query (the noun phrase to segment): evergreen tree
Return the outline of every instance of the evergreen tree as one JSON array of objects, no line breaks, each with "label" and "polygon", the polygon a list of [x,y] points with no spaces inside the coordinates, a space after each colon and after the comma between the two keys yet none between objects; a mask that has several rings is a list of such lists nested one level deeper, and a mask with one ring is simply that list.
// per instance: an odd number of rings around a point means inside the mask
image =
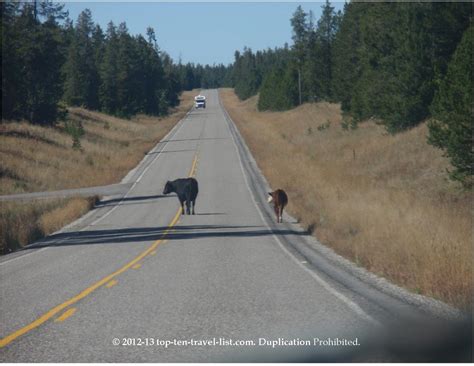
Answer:
[{"label": "evergreen tree", "polygon": [[96,54],[93,47],[92,34],[94,30],[94,24],[92,20],[92,15],[89,9],[85,9],[78,17],[77,23],[72,41],[69,48],[68,57],[65,66],[65,76],[66,74],[64,99],[69,105],[78,106],[82,105],[90,109],[99,109],[99,88],[100,82],[96,62]]},{"label": "evergreen tree", "polygon": [[[206,66],[190,64],[185,68],[180,64],[176,66],[170,56],[159,50],[154,30],[148,27],[146,37],[130,35],[124,22],[118,28],[110,21],[105,36],[100,26],[93,23],[91,12],[86,9],[79,16],[75,25],[68,17],[63,5],[49,1],[22,2],[6,1],[1,3],[2,29],[2,119],[26,119],[34,123],[53,124],[64,110],[58,107],[61,96],[68,105],[80,106],[126,117],[139,113],[166,115],[168,108],[179,104],[179,93],[183,88],[216,87],[223,85],[224,77],[230,86],[231,67],[220,65]],[[57,20],[64,20],[62,27]]]},{"label": "evergreen tree", "polygon": [[187,63],[184,68],[184,72],[183,87],[184,90],[191,90],[196,87],[197,83],[195,81],[195,70],[194,66],[190,63]]},{"label": "evergreen tree", "polygon": [[2,71],[2,98],[6,95],[6,101],[1,104],[6,107],[3,113],[5,118],[24,118],[34,123],[43,124],[51,124],[55,122],[58,112],[58,102],[60,98],[62,86],[60,70],[63,60],[61,52],[61,33],[57,20],[63,16],[62,7],[48,8],[48,13],[39,12],[43,19],[47,14],[47,19],[42,23],[38,20],[38,10],[35,17],[35,8],[32,4],[26,3],[21,6],[14,6],[9,9],[8,5],[1,9],[8,11],[7,16],[13,16],[13,19],[6,19],[2,12],[2,28],[5,18],[8,29],[2,36],[2,47],[6,44],[12,54],[8,55],[5,49],[2,50],[2,67],[6,66]]},{"label": "evergreen tree", "polygon": [[[412,127],[429,116],[429,107],[448,57],[453,48],[447,40],[455,41],[461,37],[457,34],[465,28],[470,12],[466,4],[397,3],[375,3],[367,4],[356,2],[347,5],[341,26],[341,30],[336,36],[333,63],[335,71],[332,82],[336,99],[341,101],[343,111],[350,112],[357,121],[374,116],[379,118],[386,127],[392,133]],[[439,29],[440,25],[448,30],[448,35],[443,35]]]},{"label": "evergreen tree", "polygon": [[351,111],[351,101],[353,97],[353,91],[356,83],[361,76],[361,57],[359,53],[361,52],[361,34],[360,21],[370,4],[362,3],[352,3],[345,3],[344,10],[344,15],[342,18],[339,30],[336,35],[334,40],[332,61],[333,77],[331,81],[332,85],[333,98],[341,102],[341,107],[343,112],[347,113]]},{"label": "evergreen tree", "polygon": [[322,6],[322,14],[317,24],[316,38],[314,45],[319,52],[320,53],[316,57],[320,59],[319,68],[316,73],[316,80],[318,80],[321,86],[321,97],[328,100],[331,96],[331,82],[333,77],[332,66],[332,52],[334,39],[339,27],[341,19],[341,14],[334,11],[334,7],[330,4],[329,0],[326,0],[326,4]]},{"label": "evergreen tree", "polygon": [[301,104],[303,100],[302,91],[302,72],[303,65],[305,61],[305,57],[307,52],[307,43],[309,31],[307,25],[307,15],[302,9],[301,5],[299,5],[290,20],[293,32],[292,37],[294,43],[293,46],[293,50],[294,58],[298,75],[298,86],[299,104]]},{"label": "evergreen tree", "polygon": [[322,69],[321,60],[321,45],[317,35],[312,12],[309,13],[310,20],[308,26],[308,34],[305,58],[302,68],[302,94],[303,92],[302,100],[307,101],[316,101],[321,99],[323,94],[323,86],[319,77],[320,71]]},{"label": "evergreen tree", "polygon": [[139,102],[136,97],[139,92],[138,88],[139,82],[137,78],[139,70],[137,50],[131,36],[130,36],[125,22],[121,22],[117,30],[117,42],[118,46],[117,55],[117,82],[118,114],[119,116],[129,118],[139,111]]},{"label": "evergreen tree", "polygon": [[435,97],[431,108],[434,119],[429,125],[429,143],[444,150],[450,159],[454,169],[450,174],[451,178],[460,181],[466,186],[472,186],[473,182],[472,176],[474,171],[473,132],[473,91],[474,87],[472,70],[473,60],[473,38],[474,26],[471,22],[456,50],[452,59],[448,66],[447,73]]},{"label": "evergreen tree", "polygon": [[389,132],[395,132],[409,128],[419,123],[428,116],[428,108],[434,94],[432,59],[432,54],[431,50],[432,42],[429,25],[430,4],[406,3],[408,4],[397,4],[394,8],[394,16],[399,26],[395,28],[392,34],[394,44],[386,63],[385,78],[386,90],[383,94],[380,116]]},{"label": "evergreen tree", "polygon": [[453,54],[465,31],[469,26],[472,16],[472,3],[468,2],[432,2],[430,5],[429,31],[432,37],[432,55],[433,67],[435,74],[437,83],[440,82],[446,73],[448,64]]},{"label": "evergreen tree", "polygon": [[249,98],[257,93],[261,83],[261,76],[257,69],[256,58],[251,49],[245,47],[242,54],[238,52],[235,53],[234,73],[233,78],[235,83],[234,88],[236,93],[241,100]]},{"label": "evergreen tree", "polygon": [[292,68],[282,69],[279,68],[274,70],[266,76],[262,84],[262,85],[258,102],[258,109],[262,111],[267,110],[281,111],[290,109],[299,104],[298,83],[298,73],[296,69]]},{"label": "evergreen tree", "polygon": [[57,20],[64,20],[68,18],[69,12],[64,10],[65,4],[54,2],[51,0],[44,0],[42,1],[34,1],[37,6],[39,2],[39,10],[40,11],[36,10],[40,17],[47,21],[49,20],[54,22],[57,26]]},{"label": "evergreen tree", "polygon": [[[393,34],[398,24],[394,3],[374,3],[366,7],[360,18],[360,44],[357,54],[359,58],[360,75],[355,82],[352,90],[351,107],[351,114],[357,120],[361,120],[372,117],[377,117],[382,118],[383,112],[383,108],[390,102],[390,98],[387,99],[387,91],[390,87],[391,77],[393,74],[391,59],[395,49],[395,44]],[[360,7],[361,3],[355,3],[354,7]]]},{"label": "evergreen tree", "polygon": [[117,85],[118,69],[117,63],[118,51],[118,42],[116,28],[113,22],[109,22],[106,33],[106,37],[105,50],[102,63],[100,70],[101,80],[101,84],[99,89],[102,108],[106,113],[113,114],[117,113],[118,105]]},{"label": "evergreen tree", "polygon": [[15,2],[1,2],[1,17],[2,21],[1,25],[2,29],[1,35],[2,49],[1,55],[2,65],[2,118],[9,119],[18,119],[23,117],[22,109],[25,104],[23,89],[25,86],[21,78],[21,62],[20,55],[18,51],[18,45],[20,41],[20,30],[18,26],[19,3]]},{"label": "evergreen tree", "polygon": [[165,82],[165,86],[164,91],[161,91],[160,104],[161,106],[160,110],[160,114],[165,114],[167,110],[163,108],[169,106],[173,107],[179,104],[179,94],[181,90],[181,85],[179,79],[179,71],[173,63],[173,61],[170,56],[166,53],[162,51],[161,57],[161,61],[163,65],[164,76]]},{"label": "evergreen tree", "polygon": [[101,27],[99,25],[95,25],[94,29],[93,29],[91,38],[91,42],[93,53],[93,63],[91,67],[90,81],[91,85],[90,92],[90,109],[102,110],[102,105],[100,95],[100,87],[102,82],[100,74],[100,69],[104,59],[105,47],[105,37]]},{"label": "evergreen tree", "polygon": [[162,113],[166,113],[167,109],[160,110],[160,106],[161,90],[165,90],[166,88],[164,80],[164,72],[155,35],[153,28],[149,27],[147,30],[147,41],[138,36],[138,38],[142,51],[141,59],[143,60],[143,82],[144,86],[143,90],[144,96],[144,112],[148,114],[155,115]]}]

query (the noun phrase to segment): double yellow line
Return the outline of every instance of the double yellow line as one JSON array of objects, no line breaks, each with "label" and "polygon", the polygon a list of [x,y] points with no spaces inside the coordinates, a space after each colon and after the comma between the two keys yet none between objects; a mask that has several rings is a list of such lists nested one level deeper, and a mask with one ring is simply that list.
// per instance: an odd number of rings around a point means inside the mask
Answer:
[{"label": "double yellow line", "polygon": [[[107,283],[134,266],[144,258],[155,250],[165,239],[170,230],[175,226],[179,219],[181,214],[181,207],[180,207],[169,225],[162,235],[160,239],[156,240],[151,246],[131,261],[116,271],[100,280],[91,286],[82,291],[82,292],[50,310],[26,326],[8,335],[0,340],[0,348],[4,347],[19,337],[38,327],[65,309],[83,299]],[[197,162],[198,158],[197,153],[194,157],[191,169],[189,175],[190,178],[195,175]],[[72,310],[70,316],[75,312]]]}]

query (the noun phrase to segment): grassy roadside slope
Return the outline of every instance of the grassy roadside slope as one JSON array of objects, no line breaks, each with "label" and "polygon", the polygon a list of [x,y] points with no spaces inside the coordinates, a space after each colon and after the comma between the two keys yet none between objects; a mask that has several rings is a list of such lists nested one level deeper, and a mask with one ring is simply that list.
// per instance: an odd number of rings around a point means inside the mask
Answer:
[{"label": "grassy roadside slope", "polygon": [[[85,134],[80,139],[81,149],[72,149],[72,137],[64,131],[63,124],[56,128],[41,127],[22,122],[3,122],[0,126],[0,194],[6,194],[56,190],[118,183],[169,130],[185,115],[192,105],[195,92],[184,92],[181,97],[181,104],[171,112],[169,116],[161,118],[140,115],[130,120],[125,120],[79,108],[69,108],[68,122],[81,122]],[[66,200],[43,200],[24,203],[0,203],[0,252],[5,252],[6,248],[15,249],[57,230],[87,212],[93,204],[93,199],[75,198]]]},{"label": "grassy roadside slope", "polygon": [[220,94],[225,107],[243,135],[259,166],[273,188],[283,188],[288,192],[290,200],[289,211],[305,225],[312,229],[321,242],[363,267],[415,292],[437,298],[463,309],[470,308],[472,299],[472,260],[471,193],[461,191],[454,183],[447,180],[445,170],[450,165],[440,152],[426,143],[427,126],[423,124],[409,131],[392,136],[386,134],[383,128],[370,121],[361,124],[357,130],[347,131],[341,128],[341,113],[338,105],[326,103],[306,104],[287,112],[257,112],[257,97],[241,102],[231,89],[221,89]]}]

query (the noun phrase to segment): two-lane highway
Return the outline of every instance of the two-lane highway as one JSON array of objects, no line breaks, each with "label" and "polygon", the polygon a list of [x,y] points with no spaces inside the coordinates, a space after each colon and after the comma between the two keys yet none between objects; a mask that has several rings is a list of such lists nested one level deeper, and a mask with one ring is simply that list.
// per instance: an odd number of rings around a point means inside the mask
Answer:
[{"label": "two-lane highway", "polygon": [[[295,232],[285,223],[270,229],[261,207],[265,198],[257,199],[244,169],[235,134],[231,132],[216,90],[204,91],[207,98],[207,109],[193,110],[151,153],[149,163],[134,175],[132,188],[125,197],[106,200],[89,218],[46,240],[41,247],[3,258],[0,264],[1,288],[0,361],[7,362],[142,362],[237,360],[254,360],[254,354],[278,352],[262,340],[306,340],[334,338],[364,342],[367,332],[373,332],[377,325],[369,308],[326,280],[302,258],[284,247],[277,237],[296,237],[303,232]],[[197,177],[200,190],[194,216],[180,216],[178,200],[174,195],[161,196],[165,181],[190,175]],[[282,350],[297,352],[303,347],[288,346]],[[215,339],[219,344],[206,346],[201,342]],[[311,348],[319,352],[328,351],[323,347]],[[241,340],[245,345],[229,344]],[[165,347],[166,341],[175,343]]]}]

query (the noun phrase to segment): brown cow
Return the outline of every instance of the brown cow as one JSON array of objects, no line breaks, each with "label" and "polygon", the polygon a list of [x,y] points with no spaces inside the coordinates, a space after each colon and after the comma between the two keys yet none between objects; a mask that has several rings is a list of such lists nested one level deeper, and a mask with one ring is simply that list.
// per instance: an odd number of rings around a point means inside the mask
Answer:
[{"label": "brown cow", "polygon": [[273,202],[274,204],[274,210],[277,218],[277,222],[281,223],[282,221],[282,216],[284,207],[286,206],[288,202],[288,198],[286,193],[282,189],[278,189],[273,192],[269,192],[267,193],[271,196],[267,199],[269,203]]}]

